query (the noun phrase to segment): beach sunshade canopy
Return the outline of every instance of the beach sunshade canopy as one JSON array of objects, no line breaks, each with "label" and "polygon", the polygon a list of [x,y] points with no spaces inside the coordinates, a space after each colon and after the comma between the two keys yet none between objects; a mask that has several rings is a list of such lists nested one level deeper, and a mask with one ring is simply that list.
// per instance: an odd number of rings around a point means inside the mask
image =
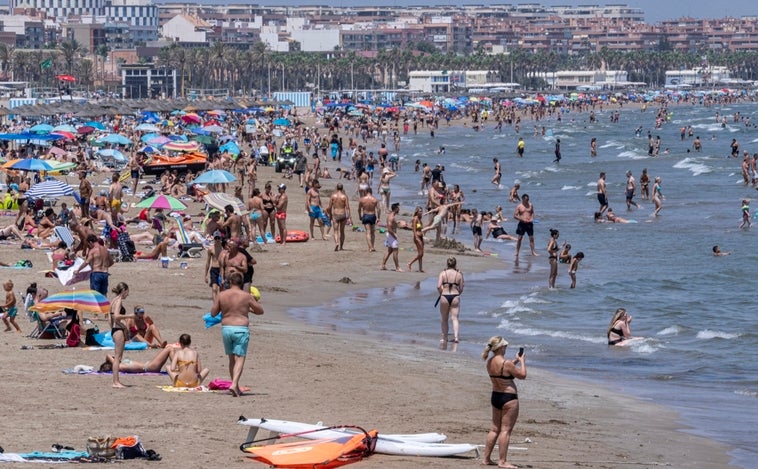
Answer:
[{"label": "beach sunshade canopy", "polygon": [[200,116],[194,113],[190,113],[183,115],[181,118],[182,121],[188,123],[198,123],[202,122]]},{"label": "beach sunshade canopy", "polygon": [[75,82],[76,80],[76,78],[74,76],[65,74],[60,74],[62,75],[56,75],[56,78],[61,81],[71,82]]},{"label": "beach sunshade canopy", "polygon": [[273,121],[273,124],[277,126],[289,126],[292,124],[291,123],[288,119],[284,118],[278,118]]},{"label": "beach sunshade canopy", "polygon": [[51,135],[59,135],[65,138],[65,139],[72,140],[76,139],[77,137],[74,133],[66,131],[59,130],[57,131],[53,131]]},{"label": "beach sunshade canopy", "polygon": [[105,131],[106,129],[105,125],[100,122],[96,121],[89,121],[84,123],[85,126],[89,126],[101,131]]},{"label": "beach sunshade canopy", "polygon": [[110,158],[120,162],[124,162],[128,160],[125,155],[121,151],[114,149],[101,149],[97,151],[97,154]]},{"label": "beach sunshade canopy", "polygon": [[26,197],[33,199],[44,198],[50,199],[73,195],[74,190],[70,185],[62,181],[55,179],[49,179],[34,185],[26,192]]},{"label": "beach sunshade canopy", "polygon": [[110,302],[104,295],[94,290],[70,290],[54,294],[40,301],[31,307],[30,310],[40,312],[55,312],[68,308],[76,310],[80,312],[86,312],[98,314],[108,314],[110,311]]},{"label": "beach sunshade canopy", "polygon": [[160,129],[156,126],[152,124],[147,123],[143,123],[143,124],[138,125],[135,129],[139,131],[150,132],[160,132]]},{"label": "beach sunshade canopy", "polygon": [[38,124],[28,129],[29,132],[42,133],[47,133],[51,132],[54,128],[54,127],[48,124]]},{"label": "beach sunshade canopy", "polygon": [[47,172],[50,173],[58,173],[64,171],[69,171],[77,167],[77,162],[65,162],[54,160],[46,160],[48,164],[53,168]]},{"label": "beach sunshade canopy", "polygon": [[106,143],[116,144],[123,145],[131,145],[132,141],[125,136],[118,134],[111,133],[99,138],[97,142]]},{"label": "beach sunshade canopy", "polygon": [[51,132],[63,132],[76,133],[77,129],[73,126],[72,125],[64,124],[65,125],[60,125],[53,128]]},{"label": "beach sunshade canopy", "polygon": [[158,208],[168,210],[183,210],[187,208],[185,204],[179,200],[173,197],[161,194],[146,199],[136,204],[135,207],[139,208],[158,209]]},{"label": "beach sunshade canopy", "polygon": [[227,205],[232,205],[236,214],[243,214],[247,212],[245,204],[239,199],[228,194],[220,192],[213,192],[204,196],[204,201],[212,207],[219,210],[223,213]]},{"label": "beach sunshade canopy", "polygon": [[237,179],[233,174],[228,171],[224,170],[212,170],[205,172],[193,180],[193,182],[203,184],[209,184],[228,183],[236,181]]},{"label": "beach sunshade canopy", "polygon": [[96,129],[91,126],[85,125],[83,126],[82,126],[77,129],[77,133],[82,135],[86,135],[95,131]]},{"label": "beach sunshade canopy", "polygon": [[10,169],[30,171],[49,171],[53,169],[52,165],[50,165],[47,161],[34,158],[30,158],[26,159],[12,160],[2,166],[6,169]]}]

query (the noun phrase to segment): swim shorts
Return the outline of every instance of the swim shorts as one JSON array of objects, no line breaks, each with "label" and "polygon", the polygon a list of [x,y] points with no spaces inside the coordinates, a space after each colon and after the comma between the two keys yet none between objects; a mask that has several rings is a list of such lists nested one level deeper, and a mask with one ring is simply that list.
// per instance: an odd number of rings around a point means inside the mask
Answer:
[{"label": "swim shorts", "polygon": [[472,234],[475,236],[482,236],[482,227],[480,226],[472,226]]},{"label": "swim shorts", "polygon": [[388,233],[385,242],[385,246],[392,249],[398,249],[399,245],[397,238],[396,238],[392,235]]},{"label": "swim shorts", "polygon": [[533,223],[531,222],[526,222],[520,221],[518,224],[517,228],[516,233],[518,236],[522,236],[526,234],[530,237],[534,236],[533,235]]},{"label": "swim shorts", "polygon": [[320,219],[324,216],[323,215],[321,207],[316,205],[311,205],[313,206],[310,206],[309,214],[310,218],[316,219],[316,220]]},{"label": "swim shorts", "polygon": [[626,196],[626,200],[630,201],[633,199],[634,195],[634,190],[627,190],[625,194]]},{"label": "swim shorts", "polygon": [[7,317],[10,318],[14,318],[16,317],[18,312],[18,308],[15,306],[14,306],[7,309]]},{"label": "swim shorts", "polygon": [[212,267],[209,271],[209,286],[219,285],[220,286],[221,285],[221,281],[220,268],[216,267]]},{"label": "swim shorts", "polygon": [[90,288],[106,296],[107,296],[108,292],[108,272],[92,272],[90,276]]},{"label": "swim shorts", "polygon": [[600,203],[601,207],[603,206],[607,206],[608,204],[606,196],[602,193],[598,193],[597,196],[598,202]]},{"label": "swim shorts", "polygon": [[285,220],[287,215],[286,212],[278,212],[278,210],[275,214],[275,217],[276,219]]},{"label": "swim shorts", "polygon": [[119,210],[121,207],[121,201],[117,199],[115,199],[111,201],[111,208],[114,210]]},{"label": "swim shorts", "polygon": [[249,215],[251,220],[254,221],[255,221],[260,218],[261,214],[257,209],[254,209]]},{"label": "swim shorts", "polygon": [[222,325],[222,337],[226,355],[246,356],[250,335],[249,326],[232,326]]},{"label": "swim shorts", "polygon": [[377,218],[375,214],[363,214],[361,218],[361,220],[362,224],[367,225],[375,225],[377,220]]},{"label": "swim shorts", "polygon": [[140,174],[139,170],[131,170],[130,173],[131,178],[134,179],[139,179],[140,175]]}]

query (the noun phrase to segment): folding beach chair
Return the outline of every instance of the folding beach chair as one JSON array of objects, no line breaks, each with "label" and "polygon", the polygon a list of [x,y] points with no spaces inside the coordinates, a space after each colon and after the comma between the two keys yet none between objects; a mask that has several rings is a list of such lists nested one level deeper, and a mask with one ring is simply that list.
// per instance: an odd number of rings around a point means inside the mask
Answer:
[{"label": "folding beach chair", "polygon": [[179,252],[178,257],[183,258],[201,258],[205,247],[198,243],[191,243],[184,228],[181,217],[177,215],[173,215],[174,218],[177,224],[177,231],[179,242]]},{"label": "folding beach chair", "polygon": [[55,236],[59,239],[65,242],[65,243],[68,248],[72,248],[74,244],[74,238],[69,228],[65,226],[56,226],[54,229]]},{"label": "folding beach chair", "polygon": [[43,338],[62,339],[66,337],[66,332],[61,323],[66,319],[66,316],[57,318],[45,324],[39,317],[38,312],[31,312],[33,320],[36,321],[36,325],[33,331],[29,335],[30,338]]}]

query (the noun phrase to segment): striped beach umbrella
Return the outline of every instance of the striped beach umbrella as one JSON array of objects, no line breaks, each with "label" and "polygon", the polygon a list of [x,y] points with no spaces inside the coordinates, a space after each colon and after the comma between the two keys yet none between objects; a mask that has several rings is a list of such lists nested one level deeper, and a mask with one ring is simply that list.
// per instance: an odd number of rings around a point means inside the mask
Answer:
[{"label": "striped beach umbrella", "polygon": [[62,181],[55,179],[48,179],[32,186],[26,193],[26,196],[32,199],[39,199],[37,198],[50,199],[66,196],[73,195],[74,190],[70,185]]},{"label": "striped beach umbrella", "polygon": [[198,142],[172,142],[164,144],[162,148],[165,150],[172,151],[190,152],[199,150],[199,146]]},{"label": "striped beach umbrella", "polygon": [[171,210],[184,210],[187,208],[185,204],[179,200],[173,197],[162,194],[148,198],[140,202],[135,205],[136,208],[160,209]]},{"label": "striped beach umbrella", "polygon": [[30,308],[30,310],[40,312],[55,312],[68,308],[76,310],[80,312],[86,312],[98,314],[108,314],[110,311],[110,302],[104,295],[94,290],[69,290],[54,294],[38,302]]}]

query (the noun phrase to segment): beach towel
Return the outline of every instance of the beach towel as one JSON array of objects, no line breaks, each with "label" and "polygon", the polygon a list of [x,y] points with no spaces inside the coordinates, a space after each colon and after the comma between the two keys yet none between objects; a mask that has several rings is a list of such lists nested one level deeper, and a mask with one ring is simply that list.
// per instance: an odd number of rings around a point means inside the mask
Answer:
[{"label": "beach towel", "polygon": [[212,317],[210,311],[203,316],[203,319],[205,323],[205,328],[207,329],[216,325],[220,324],[222,320],[222,318],[221,314],[217,315],[218,316]]},{"label": "beach towel", "polygon": [[[167,392],[190,393],[228,393],[228,390],[212,389],[206,386],[200,386],[192,388],[182,388],[169,385],[163,386],[157,386],[160,390]],[[246,387],[239,387],[243,393],[250,391],[250,388]]]},{"label": "beach towel", "polygon": [[[63,369],[60,371],[64,374],[87,375],[112,375],[112,372],[108,371],[99,371],[90,366],[84,365],[77,365],[76,367]],[[127,372],[121,371],[120,374],[136,375],[151,376],[165,376],[169,374],[165,371],[157,372]]]},{"label": "beach towel", "polygon": [[[111,349],[115,347],[110,331],[93,335],[96,342],[100,345],[102,349]],[[125,344],[125,350],[145,350],[148,348],[148,344],[145,342],[135,342],[127,341]]]},{"label": "beach towel", "polygon": [[88,264],[82,271],[77,274],[73,273],[86,261],[83,258],[77,257],[72,265],[63,270],[56,268],[55,271],[61,284],[67,286],[87,280],[89,280],[92,269]]}]

